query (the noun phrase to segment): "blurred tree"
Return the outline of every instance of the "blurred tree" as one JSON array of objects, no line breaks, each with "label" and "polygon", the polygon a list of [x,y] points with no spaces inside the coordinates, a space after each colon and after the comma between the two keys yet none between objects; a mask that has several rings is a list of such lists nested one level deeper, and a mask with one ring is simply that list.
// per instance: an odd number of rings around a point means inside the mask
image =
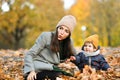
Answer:
[{"label": "blurred tree", "polygon": [[[50,30],[50,31],[54,29],[52,28],[56,28],[55,27],[60,18],[64,15],[64,10],[62,6],[63,6],[61,2],[62,1],[56,0],[51,0],[53,1],[45,0],[47,1],[37,0],[33,1],[33,0],[30,1],[26,0],[15,0],[14,4],[10,5],[10,11],[8,12],[2,13],[4,12],[0,11],[0,23],[1,21],[0,28],[0,48],[12,48],[10,49],[27,48],[25,47],[29,48],[33,44],[35,40],[42,31],[46,31]],[[48,6],[49,5],[51,6]]]},{"label": "blurred tree", "polygon": [[[30,47],[33,45],[36,39],[40,34],[41,32],[46,31],[51,31],[55,30],[55,28],[58,22],[61,18],[61,16],[62,18],[65,14],[63,6],[63,2],[62,4],[61,0],[44,0],[46,1],[40,0],[31,0],[34,4],[36,7],[36,11],[35,9],[36,16],[33,18],[35,18],[35,22],[37,26],[33,28],[29,34],[28,36],[27,34],[26,41],[27,41],[26,46],[27,47],[29,48]],[[33,35],[33,38],[31,38],[31,35]],[[31,44],[28,44],[29,43]]]},{"label": "blurred tree", "polygon": [[23,45],[24,44],[20,44],[20,41],[25,37],[26,31],[27,29],[31,28],[34,24],[31,18],[29,17],[32,16],[31,11],[29,7],[30,6],[24,6],[24,8],[22,7],[24,4],[26,2],[21,0],[17,1],[19,0],[15,1],[16,2],[12,5],[8,4],[10,5],[10,10],[9,12],[5,12],[1,11],[0,14],[1,12],[0,17],[0,23],[1,21],[0,28],[0,36],[1,40],[0,42],[2,45],[0,47],[3,48],[10,48],[17,49],[21,46],[19,45]]},{"label": "blurred tree", "polygon": [[[103,46],[119,46],[120,44],[120,39],[119,34],[120,30],[118,26],[120,26],[120,9],[119,11],[120,7],[120,0],[77,0],[77,3],[71,8],[70,13],[71,13],[76,16],[78,20],[78,24],[75,31],[74,32],[75,35],[73,35],[74,39],[75,39],[76,45],[80,45],[82,42],[82,38],[81,40],[83,33],[80,29],[81,29],[82,25],[85,25],[87,27],[85,35],[86,38],[89,35],[95,34],[95,33],[99,34],[100,38],[100,44]],[[117,31],[116,29],[117,27]]]},{"label": "blurred tree", "polygon": [[[120,45],[120,38],[118,38],[119,36],[119,27],[117,26],[120,26],[119,24],[120,22],[120,10],[119,12],[120,6],[120,1],[118,0],[101,0],[103,1],[94,0],[92,5],[93,7],[93,14],[95,19],[94,23],[98,28],[99,31],[98,31],[101,38],[102,45],[105,46],[116,46]],[[114,28],[117,27],[117,30]]]},{"label": "blurred tree", "polygon": [[90,0],[77,0],[76,3],[76,5],[75,3],[69,11],[69,13],[70,13],[76,16],[78,23],[77,21],[77,26],[74,31],[73,34],[73,38],[75,42],[75,45],[78,46],[82,45],[84,38],[86,37],[88,33],[87,34],[86,30],[82,30],[82,26],[85,26],[87,30],[88,28],[89,30],[89,24],[86,22],[89,20],[87,20],[90,15]]}]

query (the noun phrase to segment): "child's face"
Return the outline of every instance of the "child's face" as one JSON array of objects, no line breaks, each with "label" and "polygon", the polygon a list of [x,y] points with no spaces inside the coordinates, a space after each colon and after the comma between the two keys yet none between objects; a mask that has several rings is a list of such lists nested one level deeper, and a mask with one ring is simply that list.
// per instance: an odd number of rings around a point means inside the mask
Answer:
[{"label": "child's face", "polygon": [[88,42],[87,41],[84,45],[84,51],[89,52],[90,53],[95,51],[97,49],[94,49],[94,47],[92,43]]}]

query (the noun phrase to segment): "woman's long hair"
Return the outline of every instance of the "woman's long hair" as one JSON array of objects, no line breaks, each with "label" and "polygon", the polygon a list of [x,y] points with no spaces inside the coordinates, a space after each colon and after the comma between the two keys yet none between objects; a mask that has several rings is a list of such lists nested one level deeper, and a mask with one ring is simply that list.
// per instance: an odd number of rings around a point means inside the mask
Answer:
[{"label": "woman's long hair", "polygon": [[[62,46],[62,54],[63,54],[67,57],[69,57],[75,53],[72,51],[71,43],[71,39],[70,38],[71,34],[65,39],[61,41],[58,40],[58,28],[56,28],[56,32],[54,34],[53,32],[51,38],[52,36],[51,41],[50,47],[53,52],[60,52],[61,49],[60,49]],[[62,45],[61,46],[61,44],[62,44]]]}]

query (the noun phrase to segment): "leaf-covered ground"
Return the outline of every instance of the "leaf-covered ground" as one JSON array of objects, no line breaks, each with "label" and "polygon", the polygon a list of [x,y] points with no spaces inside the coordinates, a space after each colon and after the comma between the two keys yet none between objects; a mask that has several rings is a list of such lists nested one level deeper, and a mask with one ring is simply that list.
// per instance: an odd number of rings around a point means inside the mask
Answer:
[{"label": "leaf-covered ground", "polygon": [[[81,73],[75,65],[69,62],[70,63],[62,63],[58,66],[70,73],[73,74],[73,77],[66,76],[60,75],[62,76],[55,78],[58,80],[120,80],[120,47],[116,47],[118,48],[103,48],[102,47],[101,52],[105,57],[109,64],[113,69],[113,71],[112,72],[102,71],[97,71],[93,69],[88,66],[85,66],[83,73]],[[24,58],[24,54],[25,54],[27,50],[25,49],[20,49],[16,51],[12,50],[2,50],[1,48],[0,53],[0,80],[24,80],[23,77],[23,70]],[[76,49],[79,51],[79,48]]]}]

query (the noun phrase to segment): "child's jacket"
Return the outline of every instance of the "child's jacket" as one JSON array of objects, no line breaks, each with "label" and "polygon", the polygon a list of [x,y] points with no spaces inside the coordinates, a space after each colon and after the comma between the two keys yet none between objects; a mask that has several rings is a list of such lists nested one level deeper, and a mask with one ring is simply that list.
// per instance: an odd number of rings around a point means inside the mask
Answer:
[{"label": "child's jacket", "polygon": [[79,53],[75,56],[76,58],[75,64],[77,65],[80,70],[82,70],[84,67],[84,65],[88,65],[91,66],[91,67],[96,69],[97,70],[102,70],[100,69],[104,70],[108,70],[106,69],[110,68],[109,64],[107,63],[103,55],[99,54],[100,52],[100,50],[96,50],[98,51],[92,53],[88,53],[84,52],[84,51]]}]

